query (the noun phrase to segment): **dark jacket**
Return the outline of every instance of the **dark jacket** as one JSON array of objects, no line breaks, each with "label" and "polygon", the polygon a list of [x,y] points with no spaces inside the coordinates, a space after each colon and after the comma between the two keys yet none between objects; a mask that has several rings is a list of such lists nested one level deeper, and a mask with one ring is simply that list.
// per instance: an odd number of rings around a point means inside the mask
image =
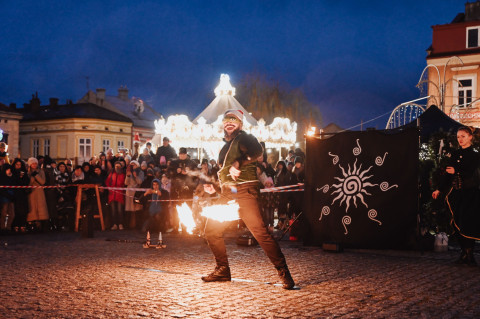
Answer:
[{"label": "dark jacket", "polygon": [[162,156],[166,157],[165,158],[165,161],[168,162],[168,160],[171,160],[177,157],[177,154],[173,147],[171,145],[165,146],[161,145],[163,146],[158,147],[155,156],[155,164],[158,165]]},{"label": "dark jacket", "polygon": [[472,146],[469,147],[464,149],[459,149],[453,152],[449,162],[448,162],[447,166],[452,166],[455,170],[455,174],[444,174],[439,186],[439,190],[446,193],[452,186],[457,189],[463,189],[478,188],[480,185],[480,153],[474,151]]},{"label": "dark jacket", "polygon": [[[247,182],[257,181],[256,168],[257,158],[263,154],[263,149],[261,145],[254,136],[243,131],[240,131],[238,135],[232,140],[226,143],[221,150],[219,156],[219,162],[222,166],[218,173],[219,179],[222,184],[237,184]],[[241,172],[239,177],[235,181],[230,175],[229,171],[231,167],[235,162],[238,162],[239,166],[238,168]]]}]

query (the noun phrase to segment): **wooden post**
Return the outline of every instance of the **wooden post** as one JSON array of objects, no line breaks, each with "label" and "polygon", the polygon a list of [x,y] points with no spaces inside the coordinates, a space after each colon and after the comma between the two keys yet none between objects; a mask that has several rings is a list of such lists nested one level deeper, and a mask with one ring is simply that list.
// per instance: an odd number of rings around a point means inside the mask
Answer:
[{"label": "wooden post", "polygon": [[78,232],[79,225],[79,221],[81,218],[81,210],[82,196],[82,192],[83,188],[90,188],[94,187],[97,199],[97,202],[98,214],[92,216],[95,218],[100,218],[101,228],[103,232],[105,229],[102,208],[99,191],[98,186],[99,185],[78,185],[77,190],[76,204],[77,204],[76,210],[75,227],[75,232]]},{"label": "wooden post", "polygon": [[82,189],[81,185],[78,185],[77,189],[76,204],[76,209],[75,228],[75,232],[78,232],[79,225],[79,221],[81,217],[80,215],[82,198]]},{"label": "wooden post", "polygon": [[102,208],[99,191],[98,186],[99,185],[95,185],[95,188],[97,200],[98,214],[93,216],[95,217],[93,218],[100,218],[101,228],[103,232],[105,229],[104,221],[103,216]]}]

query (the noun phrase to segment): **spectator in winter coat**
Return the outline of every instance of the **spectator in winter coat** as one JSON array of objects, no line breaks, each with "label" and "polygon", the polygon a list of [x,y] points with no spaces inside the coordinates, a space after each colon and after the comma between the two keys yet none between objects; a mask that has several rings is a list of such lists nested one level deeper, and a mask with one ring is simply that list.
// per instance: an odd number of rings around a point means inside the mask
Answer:
[{"label": "spectator in winter coat", "polygon": [[170,144],[170,141],[168,137],[164,137],[163,140],[163,145],[157,148],[157,150],[155,156],[155,163],[156,165],[160,165],[160,167],[167,166],[167,162],[176,158],[177,158],[177,154],[176,152]]},{"label": "spectator in winter coat", "polygon": [[[124,216],[125,196],[123,191],[119,190],[109,190],[109,196],[108,201],[111,208],[111,213],[113,226],[110,228],[113,230],[124,230]],[[123,188],[125,184],[125,172],[123,171],[121,163],[118,160],[114,165],[114,169],[108,176],[105,183],[107,187],[112,187]]]},{"label": "spectator in winter coat", "polygon": [[[15,232],[25,233],[27,224],[26,219],[28,211],[28,201],[25,199],[28,198],[28,193],[31,192],[31,189],[19,188],[15,189],[14,196],[14,203],[15,217],[13,221],[13,228]],[[14,179],[14,186],[28,186],[30,181],[27,172],[26,165],[21,159],[17,158],[13,161],[12,168],[12,172]]]},{"label": "spectator in winter coat", "polygon": [[[14,196],[14,188],[0,188],[0,230],[10,232],[12,231],[12,223],[15,217],[14,204],[15,197]],[[0,173],[0,185],[7,186],[15,186],[15,179],[12,173],[11,165],[5,162],[2,166]]]},{"label": "spectator in winter coat", "polygon": [[149,163],[154,163],[154,159],[149,153],[148,149],[146,148],[145,148],[140,156],[139,155],[138,162],[141,163],[146,162],[147,166],[148,166]]},{"label": "spectator in winter coat", "polygon": [[133,160],[127,168],[126,172],[125,185],[127,186],[125,202],[126,221],[129,222],[130,227],[133,228],[135,227],[135,216],[138,212],[142,210],[142,205],[134,201],[136,190],[130,190],[135,188],[139,188],[142,183],[144,178],[144,172],[140,169],[138,161]]},{"label": "spectator in winter coat", "polygon": [[[33,188],[29,196],[29,212],[27,216],[27,222],[32,223],[38,229],[46,230],[47,225],[46,221],[48,221],[49,217],[45,195],[43,188]],[[44,171],[39,168],[37,159],[32,157],[28,159],[28,176],[30,179],[29,186],[42,186],[45,184],[46,180]]]}]

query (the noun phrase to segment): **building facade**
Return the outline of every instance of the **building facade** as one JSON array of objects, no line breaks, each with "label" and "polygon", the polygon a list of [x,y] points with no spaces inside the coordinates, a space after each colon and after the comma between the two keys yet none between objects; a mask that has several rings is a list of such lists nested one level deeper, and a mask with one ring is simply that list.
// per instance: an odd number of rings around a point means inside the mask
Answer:
[{"label": "building facade", "polygon": [[34,97],[30,103],[25,105],[22,111],[24,117],[20,124],[20,150],[22,158],[35,157],[41,155],[48,155],[56,161],[70,159],[77,164],[81,164],[94,156],[111,148],[116,152],[120,149],[129,147],[132,142],[132,122],[129,118],[91,103],[68,103],[64,105],[58,105],[58,99],[50,99],[50,105],[41,106],[38,97]]},{"label": "building facade", "polygon": [[19,123],[22,118],[22,114],[17,110],[15,104],[10,104],[10,106],[7,106],[1,103],[0,104],[0,142],[5,142],[8,146],[7,151],[10,159],[19,156]]},{"label": "building facade", "polygon": [[459,13],[450,24],[432,26],[433,31],[432,44],[427,51],[427,59],[428,77],[426,82],[428,89],[429,105],[435,104],[450,117],[466,125],[480,127],[480,8],[480,1],[465,4],[465,13]]}]

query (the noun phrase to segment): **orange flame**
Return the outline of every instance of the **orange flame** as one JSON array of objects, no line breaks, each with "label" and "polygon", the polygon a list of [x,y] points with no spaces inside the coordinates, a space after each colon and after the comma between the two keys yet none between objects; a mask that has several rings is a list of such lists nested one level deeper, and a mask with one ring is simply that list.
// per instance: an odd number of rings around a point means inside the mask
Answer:
[{"label": "orange flame", "polygon": [[182,224],[182,228],[190,234],[192,234],[196,224],[193,217],[193,214],[189,206],[184,202],[181,206],[176,206],[180,223]]},{"label": "orange flame", "polygon": [[[216,205],[208,206],[203,208],[200,214],[205,217],[221,222],[233,221],[239,219],[239,205],[235,201],[231,201],[224,205]],[[185,229],[189,234],[192,234],[193,230],[196,226],[192,211],[189,206],[185,202],[180,206],[176,206],[180,222]]]},{"label": "orange flame", "polygon": [[215,205],[204,207],[201,213],[202,216],[221,222],[232,221],[239,219],[239,204],[234,201],[230,201],[225,205]]}]

